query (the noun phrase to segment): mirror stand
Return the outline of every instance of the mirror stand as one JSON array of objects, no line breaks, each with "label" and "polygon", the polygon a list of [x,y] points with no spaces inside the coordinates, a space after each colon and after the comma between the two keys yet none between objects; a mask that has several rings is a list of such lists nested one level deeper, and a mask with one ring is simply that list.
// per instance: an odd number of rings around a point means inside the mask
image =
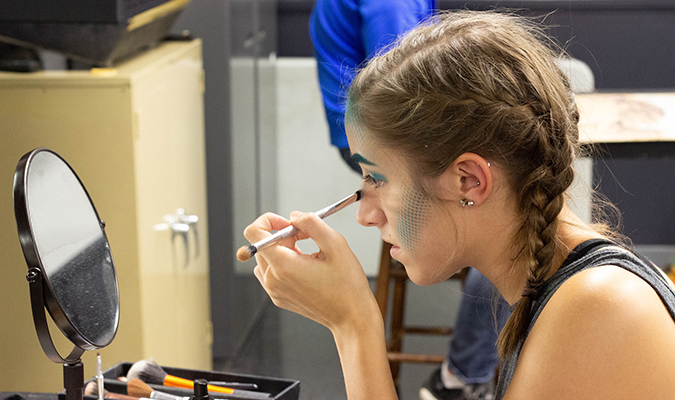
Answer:
[{"label": "mirror stand", "polygon": [[84,372],[83,364],[79,359],[72,363],[63,363],[64,382],[64,386],[66,394],[66,400],[83,400]]},{"label": "mirror stand", "polygon": [[[119,293],[116,274],[110,249],[103,225],[90,197],[79,178],[65,160],[49,149],[39,148],[26,154],[19,160],[14,177],[14,209],[21,246],[29,269],[26,277],[29,284],[33,319],[41,347],[50,360],[63,365],[65,400],[83,400],[84,368],[80,358],[85,351],[103,348],[111,343],[117,331],[119,320]],[[63,335],[75,346],[67,357],[62,357],[53,343],[49,328],[45,308]]]},{"label": "mirror stand", "polygon": [[34,267],[29,269],[26,278],[29,283],[30,289],[32,313],[39,341],[48,358],[54,362],[63,364],[64,384],[66,395],[66,400],[83,400],[84,374],[83,364],[80,358],[84,350],[76,345],[68,356],[64,358],[59,354],[52,340],[46,317],[43,290],[43,280],[40,268]]}]

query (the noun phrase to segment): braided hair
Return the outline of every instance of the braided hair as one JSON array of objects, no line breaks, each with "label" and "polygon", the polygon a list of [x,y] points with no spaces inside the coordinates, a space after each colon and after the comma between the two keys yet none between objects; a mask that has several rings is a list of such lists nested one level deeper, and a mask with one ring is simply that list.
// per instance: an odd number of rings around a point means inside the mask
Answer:
[{"label": "braided hair", "polygon": [[537,26],[524,18],[494,11],[486,12],[458,11],[435,16],[399,40],[388,50],[373,58],[353,81],[348,97],[347,123],[364,128],[383,145],[400,150],[409,161],[415,181],[424,182],[441,174],[460,155],[467,152],[475,153],[501,168],[518,201],[519,227],[513,244],[516,251],[513,265],[525,265],[528,281],[521,299],[499,337],[498,349],[502,356],[510,353],[525,336],[530,320],[531,302],[537,299],[538,289],[550,273],[554,255],[559,252],[558,217],[565,203],[564,194],[573,181],[573,161],[578,151],[578,114],[567,78],[554,63],[555,51]]}]

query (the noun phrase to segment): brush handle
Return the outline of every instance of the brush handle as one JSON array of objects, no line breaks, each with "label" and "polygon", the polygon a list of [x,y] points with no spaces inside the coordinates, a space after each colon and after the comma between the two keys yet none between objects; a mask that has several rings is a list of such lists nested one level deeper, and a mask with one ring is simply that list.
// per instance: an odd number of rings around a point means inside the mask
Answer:
[{"label": "brush handle", "polygon": [[230,387],[234,389],[258,389],[258,385],[254,383],[236,382],[213,381],[209,381],[209,384],[216,386],[226,387]]},{"label": "brush handle", "polygon": [[297,233],[298,229],[292,225],[291,225],[277,232],[272,235],[265,238],[249,246],[249,250],[251,255],[252,256],[260,250],[279,242],[280,241]]},{"label": "brush handle", "polygon": [[[194,387],[194,381],[170,375],[167,375],[164,380],[164,385],[166,386],[179,387],[191,389]],[[216,392],[230,394],[234,394],[234,389],[216,386],[208,385],[207,388],[209,392]]]},{"label": "brush handle", "polygon": [[[298,229],[291,225],[249,246],[250,255],[253,256],[257,251],[274,244],[286,238],[298,233]],[[360,190],[320,210],[315,213],[319,218],[323,219],[348,206],[360,200],[362,193]]]},{"label": "brush handle", "polygon": [[315,213],[319,218],[323,219],[333,214],[354,203],[361,199],[362,193],[360,190],[356,192],[335,203],[320,210]]},{"label": "brush handle", "polygon": [[153,390],[150,396],[151,399],[158,400],[188,400],[191,398],[186,396],[184,397],[179,396],[159,391],[155,390]]},{"label": "brush handle", "polygon": [[[166,375],[163,384],[166,386],[182,388],[193,389],[194,385],[194,381],[187,379],[174,376],[170,375]],[[214,390],[210,387],[207,389],[210,391],[214,391],[223,393],[232,394],[233,389],[225,388],[219,388],[223,390]]]},{"label": "brush handle", "polygon": [[[244,399],[269,399],[273,397],[269,393],[263,392],[241,391],[237,390],[234,394],[230,394],[214,392],[209,394],[215,399],[235,399],[239,400]],[[162,391],[166,393],[169,393],[184,397],[187,396],[192,396],[193,392],[191,389],[182,387],[174,387],[157,384],[147,384],[155,390]]]},{"label": "brush handle", "polygon": [[104,381],[104,377],[102,371],[102,363],[100,354],[97,353],[97,377],[96,375],[98,390],[98,396],[99,400],[103,400],[105,396]]},{"label": "brush handle", "polygon": [[[250,391],[211,385],[207,385],[207,389],[209,393],[221,393],[234,395],[239,398],[252,399],[267,399],[271,396],[267,393]],[[170,375],[166,375],[164,381],[164,385],[167,386],[190,389],[194,387],[194,381]]]}]

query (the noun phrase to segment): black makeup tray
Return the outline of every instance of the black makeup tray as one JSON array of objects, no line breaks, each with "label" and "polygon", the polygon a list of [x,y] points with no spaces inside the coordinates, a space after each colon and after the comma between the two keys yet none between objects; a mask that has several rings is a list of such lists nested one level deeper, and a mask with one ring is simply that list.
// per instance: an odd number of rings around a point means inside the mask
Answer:
[{"label": "black makeup tray", "polygon": [[[218,381],[248,383],[253,383],[257,385],[257,391],[270,393],[270,399],[285,400],[299,400],[300,381],[285,379],[252,375],[210,371],[205,371],[161,366],[167,374],[191,380],[200,379],[205,379],[209,381]],[[104,387],[108,392],[123,394],[127,394],[127,383],[117,379],[126,376],[133,363],[121,362],[111,367],[103,372],[104,379]],[[189,396],[194,392],[190,389],[175,388],[158,385],[150,385],[154,389],[181,396]],[[210,393],[215,400],[222,399],[244,400],[246,398],[220,393]],[[90,396],[85,396],[85,400],[96,400],[97,398]]]}]

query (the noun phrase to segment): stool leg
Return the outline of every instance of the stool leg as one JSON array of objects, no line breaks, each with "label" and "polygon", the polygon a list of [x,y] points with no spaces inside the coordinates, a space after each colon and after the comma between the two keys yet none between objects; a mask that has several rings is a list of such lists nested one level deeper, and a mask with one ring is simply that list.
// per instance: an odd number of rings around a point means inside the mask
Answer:
[{"label": "stool leg", "polygon": [[[378,275],[376,283],[375,296],[385,324],[386,324],[388,307],[390,281],[392,277],[391,271],[392,267],[392,259],[390,255],[391,244],[387,243],[383,241]],[[398,386],[399,362],[390,361],[390,366],[394,383]],[[387,351],[391,350],[392,339],[387,340]]]},{"label": "stool leg", "polygon": [[[391,334],[391,339],[388,347],[388,351],[398,353],[402,352],[403,329],[406,285],[407,277],[402,277],[398,276],[395,278],[394,291],[394,299],[392,307]],[[400,361],[390,361],[393,379],[396,386],[398,387],[400,368]]]},{"label": "stool leg", "polygon": [[386,322],[389,287],[391,263],[391,257],[389,252],[392,245],[382,241],[382,248],[380,265],[376,284],[375,297],[384,320]]}]

